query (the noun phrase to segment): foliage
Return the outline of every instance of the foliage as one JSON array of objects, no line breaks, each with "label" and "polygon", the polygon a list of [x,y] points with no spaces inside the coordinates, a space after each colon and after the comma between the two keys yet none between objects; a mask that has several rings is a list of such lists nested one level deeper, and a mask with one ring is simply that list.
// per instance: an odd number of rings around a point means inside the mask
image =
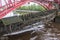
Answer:
[{"label": "foliage", "polygon": [[29,10],[40,11],[45,11],[46,10],[43,6],[39,5],[37,5],[34,4],[29,6],[24,6],[17,8],[20,10]]},{"label": "foliage", "polygon": [[[31,4],[33,5],[26,6],[22,6],[17,9],[18,10],[27,10],[36,11],[40,11],[41,12],[42,11],[43,12],[47,10],[42,6],[40,5]],[[26,13],[16,12],[21,15],[29,14],[31,13]]]}]

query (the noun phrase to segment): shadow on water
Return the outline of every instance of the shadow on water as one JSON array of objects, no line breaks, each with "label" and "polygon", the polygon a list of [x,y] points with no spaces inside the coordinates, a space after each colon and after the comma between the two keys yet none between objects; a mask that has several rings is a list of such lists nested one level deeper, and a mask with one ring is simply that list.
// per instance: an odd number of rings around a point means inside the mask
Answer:
[{"label": "shadow on water", "polygon": [[[60,40],[60,29],[59,31],[60,24],[58,23],[51,23],[49,28],[46,24],[46,27],[42,27],[37,29],[37,30],[26,32],[22,34],[11,36],[9,36],[9,40]],[[38,26],[39,26],[39,25],[38,24]]]}]

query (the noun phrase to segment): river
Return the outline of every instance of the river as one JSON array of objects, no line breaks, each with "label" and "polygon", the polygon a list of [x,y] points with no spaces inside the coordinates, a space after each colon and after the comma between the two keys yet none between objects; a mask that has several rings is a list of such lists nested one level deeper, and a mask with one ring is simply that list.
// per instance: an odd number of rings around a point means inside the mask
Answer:
[{"label": "river", "polygon": [[46,25],[45,27],[39,30],[36,30],[23,33],[18,35],[10,36],[9,35],[9,40],[60,40],[60,23],[51,22],[48,24],[49,26]]}]

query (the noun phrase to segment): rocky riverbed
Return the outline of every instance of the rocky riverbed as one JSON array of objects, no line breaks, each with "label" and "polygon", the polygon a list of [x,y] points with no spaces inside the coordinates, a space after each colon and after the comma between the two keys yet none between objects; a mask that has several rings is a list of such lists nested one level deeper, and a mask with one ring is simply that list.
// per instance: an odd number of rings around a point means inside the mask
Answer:
[{"label": "rocky riverbed", "polygon": [[11,36],[9,36],[9,40],[60,40],[60,23],[55,23],[51,22],[53,23],[47,25],[51,26],[49,27],[46,25],[47,26],[42,29],[38,31],[39,30],[34,31],[36,30],[32,31],[26,32],[22,34]]}]

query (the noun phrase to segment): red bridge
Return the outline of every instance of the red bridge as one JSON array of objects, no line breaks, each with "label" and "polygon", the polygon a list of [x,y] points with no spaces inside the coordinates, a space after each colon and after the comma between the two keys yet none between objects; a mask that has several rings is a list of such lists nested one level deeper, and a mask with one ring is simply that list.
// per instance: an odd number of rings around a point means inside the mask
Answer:
[{"label": "red bridge", "polygon": [[[19,7],[28,2],[33,1],[44,6],[45,8],[50,9],[52,8],[52,5],[45,0],[0,0],[0,19],[1,19],[10,12],[14,10]],[[47,3],[49,5],[44,4]],[[58,0],[56,0],[56,1],[57,1]]]}]

